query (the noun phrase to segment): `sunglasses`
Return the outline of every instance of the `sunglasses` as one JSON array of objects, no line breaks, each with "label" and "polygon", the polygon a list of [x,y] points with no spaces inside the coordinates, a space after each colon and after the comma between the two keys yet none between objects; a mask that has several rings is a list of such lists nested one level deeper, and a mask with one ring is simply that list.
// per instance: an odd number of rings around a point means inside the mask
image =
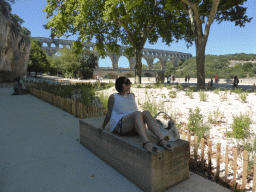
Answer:
[{"label": "sunglasses", "polygon": [[125,82],[126,85],[131,85],[133,83],[129,82]]}]

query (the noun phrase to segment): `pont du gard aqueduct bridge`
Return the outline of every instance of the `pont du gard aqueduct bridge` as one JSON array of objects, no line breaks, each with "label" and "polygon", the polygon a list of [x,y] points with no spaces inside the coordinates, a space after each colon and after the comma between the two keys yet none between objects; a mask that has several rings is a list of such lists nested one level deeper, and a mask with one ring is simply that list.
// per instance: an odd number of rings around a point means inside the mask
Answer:
[{"label": "pont du gard aqueduct bridge", "polygon": [[[177,66],[177,63],[180,59],[183,63],[187,59],[191,58],[193,54],[179,52],[162,50],[156,49],[150,49],[144,48],[142,51],[142,57],[146,60],[149,70],[142,70],[142,74],[144,73],[148,73],[154,76],[158,73],[161,74],[166,70],[166,63],[168,59],[172,61],[174,66]],[[123,75],[127,73],[134,73],[135,62],[135,58],[129,59],[127,55],[123,52],[129,47],[125,46],[121,46],[120,51],[120,55],[114,54],[116,53],[111,53],[107,51],[107,56],[109,56],[112,62],[112,68],[99,68],[99,63],[93,73],[104,77],[108,73],[113,73],[117,75]],[[42,49],[50,56],[57,53],[61,49],[66,48],[70,49],[73,45],[73,40],[55,39],[40,37],[33,37],[40,41],[42,45]],[[121,56],[123,56],[127,58],[129,62],[129,68],[118,68],[118,61]],[[93,51],[94,47],[95,47],[95,43],[85,43],[84,41],[83,45],[85,49],[92,50],[99,59],[99,55],[97,51]],[[162,66],[162,70],[153,70],[153,62],[156,57],[160,60]]]}]

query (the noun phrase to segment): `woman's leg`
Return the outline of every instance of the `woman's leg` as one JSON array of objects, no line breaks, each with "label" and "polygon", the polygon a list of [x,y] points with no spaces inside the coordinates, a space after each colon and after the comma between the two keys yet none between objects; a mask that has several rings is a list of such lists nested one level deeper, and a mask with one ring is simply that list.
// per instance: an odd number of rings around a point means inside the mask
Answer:
[{"label": "woman's leg", "polygon": [[147,151],[152,153],[153,151],[158,153],[157,148],[153,148],[156,147],[151,143],[146,134],[145,129],[146,131],[145,125],[143,121],[143,116],[141,112],[140,111],[136,111],[136,112],[130,114],[124,117],[123,117],[122,121],[122,125],[121,132],[124,133],[130,132],[131,130],[135,128],[139,135],[142,139],[143,143],[150,142],[145,145],[144,146],[144,147]]},{"label": "woman's leg", "polygon": [[136,112],[130,114],[124,117],[123,116],[122,125],[122,133],[127,133],[131,131],[134,127],[139,134],[143,141],[144,144],[145,142],[149,141],[149,140],[146,134],[145,129],[145,125],[143,121],[143,116],[141,112],[140,111],[136,111]]},{"label": "woman's leg", "polygon": [[155,118],[152,117],[151,113],[147,110],[146,110],[142,112],[144,121],[147,123],[148,127],[148,128],[152,133],[156,135],[157,139],[157,142],[161,141],[160,144],[161,144],[166,148],[169,150],[172,149],[170,145],[169,145],[167,141],[163,140],[165,138],[162,135],[162,134],[155,119]]},{"label": "woman's leg", "polygon": [[147,123],[148,128],[151,132],[157,136],[158,141],[162,140],[163,139],[164,139],[158,126],[156,120],[152,117],[151,113],[147,110],[146,110],[142,112],[144,121]]}]

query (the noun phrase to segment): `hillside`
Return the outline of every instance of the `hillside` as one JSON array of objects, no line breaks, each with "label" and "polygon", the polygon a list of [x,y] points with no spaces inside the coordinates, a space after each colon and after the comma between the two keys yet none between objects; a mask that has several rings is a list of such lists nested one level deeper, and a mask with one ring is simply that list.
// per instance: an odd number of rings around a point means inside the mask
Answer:
[{"label": "hillside", "polygon": [[[207,78],[214,77],[215,74],[217,74],[219,78],[233,78],[235,75],[241,78],[246,77],[255,77],[256,71],[256,54],[246,54],[243,53],[239,54],[219,55],[221,56],[213,55],[205,55],[205,77]],[[175,73],[176,77],[185,77],[185,75],[196,78],[196,57],[193,57],[182,63],[180,61],[178,67],[173,67],[172,62],[168,60],[166,64],[166,70],[165,75],[168,76]],[[160,62],[154,63],[154,68],[159,68]]]}]

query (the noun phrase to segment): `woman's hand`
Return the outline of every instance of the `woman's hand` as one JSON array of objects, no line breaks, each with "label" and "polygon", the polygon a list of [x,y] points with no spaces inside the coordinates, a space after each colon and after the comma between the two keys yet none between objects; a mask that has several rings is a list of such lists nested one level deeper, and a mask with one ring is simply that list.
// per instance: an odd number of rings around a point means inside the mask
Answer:
[{"label": "woman's hand", "polygon": [[98,129],[98,133],[100,134],[102,132],[103,128],[104,127],[102,127]]}]

